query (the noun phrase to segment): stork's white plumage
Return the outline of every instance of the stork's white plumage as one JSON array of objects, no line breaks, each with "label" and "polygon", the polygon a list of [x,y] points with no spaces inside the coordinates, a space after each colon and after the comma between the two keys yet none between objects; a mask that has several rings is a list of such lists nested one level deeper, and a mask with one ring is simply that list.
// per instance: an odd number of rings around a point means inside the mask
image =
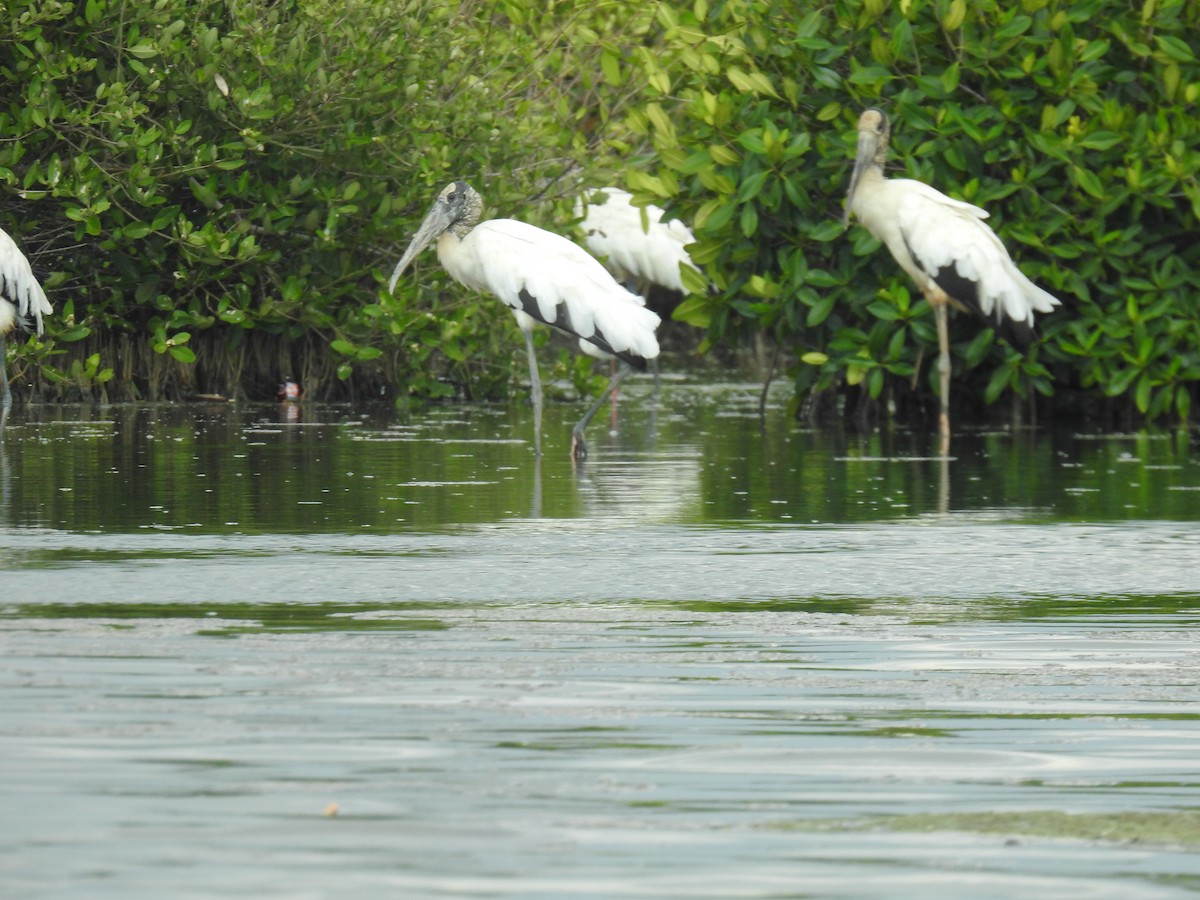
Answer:
[{"label": "stork's white plumage", "polygon": [[5,363],[4,339],[14,328],[25,333],[39,335],[43,333],[42,317],[51,314],[53,310],[27,259],[7,233],[0,229],[0,396],[0,430],[4,427],[12,402]]},{"label": "stork's white plumage", "polygon": [[1018,344],[1027,345],[1032,338],[1035,312],[1047,313],[1060,303],[1057,299],[1031,282],[1016,266],[1001,241],[983,221],[989,215],[984,209],[950,198],[924,183],[906,179],[886,179],[883,173],[891,130],[886,115],[879,109],[867,109],[859,118],[857,156],[847,196],[845,222],[853,213],[872,235],[884,243],[904,271],[914,280],[934,310],[938,330],[942,449],[945,456],[949,447],[949,394],[950,356],[946,305],[952,301],[975,312]]},{"label": "stork's white plumage", "polygon": [[455,280],[476,290],[495,295],[513,310],[526,341],[535,414],[535,452],[540,455],[541,386],[531,332],[537,321],[580,339],[580,346],[590,354],[604,358],[614,357],[624,363],[604,392],[573,430],[572,453],[579,458],[587,454],[582,432],[600,406],[632,366],[639,369],[660,353],[655,331],[661,319],[643,306],[641,298],[619,285],[595,258],[566,238],[516,220],[497,219],[480,222],[483,203],[478,193],[464,182],[453,182],[442,190],[394,270],[388,286],[393,290],[402,272],[421,251],[436,239],[439,262]]},{"label": "stork's white plumage", "polygon": [[663,221],[664,211],[654,204],[639,207],[632,204],[630,192],[608,186],[576,199],[575,211],[585,235],[585,244],[592,253],[606,262],[606,267],[619,280],[626,283],[633,282],[641,286],[658,285],[678,293],[686,293],[681,274],[681,266],[699,271],[685,248],[696,241],[691,230],[679,219]]}]

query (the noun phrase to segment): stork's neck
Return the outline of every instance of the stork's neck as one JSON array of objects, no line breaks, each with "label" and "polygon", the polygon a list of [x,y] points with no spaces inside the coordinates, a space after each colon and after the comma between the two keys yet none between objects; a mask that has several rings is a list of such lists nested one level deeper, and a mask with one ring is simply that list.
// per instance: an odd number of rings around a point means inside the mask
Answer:
[{"label": "stork's neck", "polygon": [[465,192],[464,204],[461,212],[449,229],[459,240],[463,240],[479,222],[482,217],[483,205],[481,196],[473,189],[463,183],[462,187]]},{"label": "stork's neck", "polygon": [[470,229],[465,230],[460,234],[457,226],[452,226],[438,236],[436,244],[438,256],[444,267],[446,267],[446,254],[453,254],[454,248],[458,246],[470,231]]},{"label": "stork's neck", "polygon": [[878,155],[862,171],[859,176],[858,188],[856,188],[856,195],[863,186],[869,187],[885,181],[884,172],[884,163]]},{"label": "stork's neck", "polygon": [[885,204],[881,205],[882,198],[889,193],[889,182],[884,176],[882,167],[873,160],[859,174],[848,208],[873,235],[879,237],[890,216]]},{"label": "stork's neck", "polygon": [[882,174],[886,164],[889,151],[889,142],[886,133],[879,143],[872,164],[879,169]]}]

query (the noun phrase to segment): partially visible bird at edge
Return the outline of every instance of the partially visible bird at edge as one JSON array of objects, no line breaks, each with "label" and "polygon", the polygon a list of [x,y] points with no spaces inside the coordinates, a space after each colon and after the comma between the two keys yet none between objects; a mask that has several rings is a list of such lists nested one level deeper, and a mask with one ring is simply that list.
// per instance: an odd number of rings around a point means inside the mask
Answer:
[{"label": "partially visible bird at edge", "polygon": [[1049,313],[1061,301],[1031,282],[1018,268],[995,233],[983,221],[990,214],[977,206],[950,198],[926,184],[911,179],[887,179],[884,174],[891,130],[886,113],[873,108],[863,111],[858,122],[857,154],[847,194],[844,222],[848,227],[851,212],[871,234],[884,243],[902,269],[914,280],[934,311],[939,347],[940,408],[939,429],[942,456],[948,455],[950,442],[949,397],[951,366],[946,305],[953,303],[973,311],[1023,348],[1033,337],[1034,313]]},{"label": "partially visible bird at edge", "polygon": [[19,332],[40,336],[43,332],[42,317],[52,314],[53,310],[27,259],[8,234],[0,229],[0,395],[0,435],[1,437],[13,402],[6,369],[4,338],[15,329]]},{"label": "partially visible bird at edge", "polygon": [[581,350],[600,359],[615,358],[622,363],[606,388],[572,430],[571,455],[582,459],[588,454],[583,430],[630,369],[642,369],[660,353],[656,333],[660,317],[645,307],[643,299],[622,287],[594,257],[566,238],[511,218],[482,221],[482,197],[467,183],[456,180],[442,189],[393,271],[388,288],[393,291],[402,273],[419,253],[436,240],[439,261],[452,278],[467,287],[496,296],[512,310],[526,341],[534,416],[534,450],[541,456],[542,390],[532,335],[533,326],[539,322],[579,339]]}]

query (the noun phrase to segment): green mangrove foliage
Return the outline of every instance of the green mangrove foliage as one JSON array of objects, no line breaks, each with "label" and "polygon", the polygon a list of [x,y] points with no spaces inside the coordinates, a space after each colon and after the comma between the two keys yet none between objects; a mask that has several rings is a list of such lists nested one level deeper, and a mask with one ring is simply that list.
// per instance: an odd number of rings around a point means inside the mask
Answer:
[{"label": "green mangrove foliage", "polygon": [[[389,297],[379,288],[413,223],[438,186],[456,176],[475,180],[496,209],[565,195],[561,182],[583,159],[594,157],[606,122],[634,89],[597,91],[586,73],[610,68],[624,51],[603,36],[613,28],[612,9],[556,9],[528,0],[451,5],[417,0],[152,0],[11,0],[0,13],[0,183],[0,216],[30,257],[57,307],[47,339],[24,349],[62,396],[172,397],[201,392],[266,398],[285,375],[298,379],[311,397],[442,396],[459,392],[498,393],[508,384],[511,316],[468,300],[462,291],[443,292],[436,274]],[[67,350],[76,361],[97,358],[116,372],[68,364],[55,358]]]},{"label": "green mangrove foliage", "polygon": [[933,320],[925,303],[874,239],[840,221],[857,116],[865,105],[885,106],[893,122],[894,174],[908,174],[992,211],[992,223],[1026,272],[1065,303],[1039,323],[1040,341],[1021,352],[962,315],[954,323],[957,416],[983,415],[986,404],[1008,396],[1014,410],[1088,409],[1129,420],[1187,419],[1200,382],[1200,83],[1200,4],[1192,0],[834,0],[818,5],[739,0],[647,4],[468,0],[454,6],[423,0],[10,0],[0,12],[0,222],[20,240],[57,307],[46,337],[20,349],[25,377],[45,396],[171,397],[201,392],[265,398],[286,375],[320,398],[502,396],[520,367],[509,314],[451,284],[429,257],[389,296],[382,281],[437,188],[452,177],[473,180],[493,213],[565,230],[578,186],[616,180],[691,222],[698,237],[694,255],[717,287],[688,297],[675,316],[703,329],[702,347],[735,344],[756,333],[770,334],[795,379],[797,401],[844,397],[863,407],[933,408]]},{"label": "green mangrove foliage", "polygon": [[885,251],[859,227],[845,233],[840,222],[856,117],[864,106],[885,106],[893,121],[894,175],[910,175],[993,212],[991,222],[1027,273],[1063,300],[1063,307],[1038,323],[1043,339],[1024,354],[962,316],[953,331],[958,403],[978,406],[1009,393],[1019,398],[1052,394],[1076,408],[1081,393],[1101,401],[1090,408],[1128,417],[1187,419],[1200,379],[1200,65],[1195,54],[1200,8],[1194,0],[970,2],[963,0],[845,0],[804,8],[760,0],[658,7],[664,46],[640,57],[651,93],[631,121],[654,145],[649,164],[626,175],[643,199],[666,200],[696,228],[699,258],[724,291],[718,296],[695,296],[676,314],[706,328],[713,344],[754,329],[767,329],[783,348],[794,348],[797,397],[849,392],[902,405],[912,397],[911,380],[929,385],[920,396],[931,401],[935,373],[929,363],[935,342],[931,312]]}]

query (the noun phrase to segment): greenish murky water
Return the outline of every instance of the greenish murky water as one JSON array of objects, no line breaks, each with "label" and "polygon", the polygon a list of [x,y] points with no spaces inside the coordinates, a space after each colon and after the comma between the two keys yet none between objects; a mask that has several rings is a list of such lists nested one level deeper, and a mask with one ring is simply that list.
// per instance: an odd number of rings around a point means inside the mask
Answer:
[{"label": "greenish murky water", "polygon": [[648,379],[624,388],[616,422],[595,421],[586,463],[566,458],[573,404],[547,409],[545,459],[534,461],[525,407],[447,407],[405,420],[386,408],[189,406],[17,410],[0,451],[0,820],[2,897],[606,897],[1169,898],[1200,892],[1200,453],[1186,434],[959,433],[950,463],[931,459],[928,434],[855,435],[803,428],[785,418],[781,389],[759,421],[757,384],[698,385],[667,379],[656,402]]}]

